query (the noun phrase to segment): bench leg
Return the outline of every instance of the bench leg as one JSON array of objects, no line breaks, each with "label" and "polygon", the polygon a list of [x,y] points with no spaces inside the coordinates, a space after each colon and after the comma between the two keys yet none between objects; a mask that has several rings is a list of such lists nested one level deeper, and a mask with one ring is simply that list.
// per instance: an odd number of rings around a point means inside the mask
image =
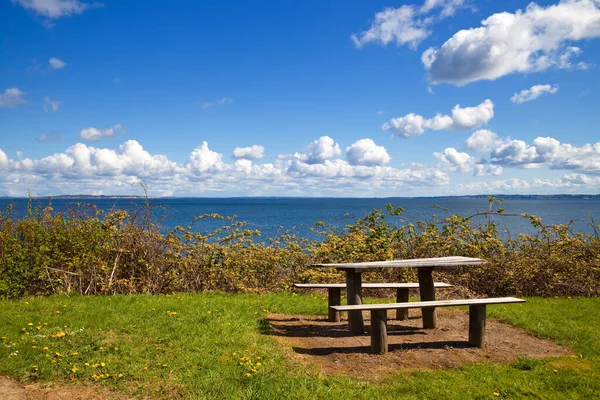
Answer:
[{"label": "bench leg", "polygon": [[[409,289],[407,288],[398,288],[397,291],[396,302],[401,303],[408,302],[409,300]],[[408,309],[397,309],[396,312],[396,319],[399,320],[407,320],[408,318]]]},{"label": "bench leg", "polygon": [[[435,301],[435,290],[432,273],[432,268],[418,268],[418,273],[420,296],[421,301]],[[423,326],[426,329],[433,329],[437,327],[437,321],[435,308],[422,308]]]},{"label": "bench leg", "polygon": [[[349,269],[346,272],[347,302],[348,305],[362,305],[362,293],[361,272]],[[362,311],[348,311],[348,319],[349,329],[352,334],[364,334],[364,321]]]},{"label": "bench leg", "polygon": [[328,322],[340,322],[340,312],[336,310],[331,308],[331,306],[337,306],[341,305],[341,288],[328,288]]},{"label": "bench leg", "polygon": [[485,332],[486,310],[486,305],[470,305],[469,308],[469,343],[474,346],[481,348],[484,348],[485,344]]},{"label": "bench leg", "polygon": [[371,352],[374,354],[386,354],[388,351],[388,341],[386,321],[387,319],[387,310],[371,310]]}]

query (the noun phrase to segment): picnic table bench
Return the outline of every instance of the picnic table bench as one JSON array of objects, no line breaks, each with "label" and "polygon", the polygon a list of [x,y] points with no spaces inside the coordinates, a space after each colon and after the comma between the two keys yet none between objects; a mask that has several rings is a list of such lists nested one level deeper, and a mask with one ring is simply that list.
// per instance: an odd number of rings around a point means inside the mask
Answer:
[{"label": "picnic table bench", "polygon": [[476,347],[483,348],[485,343],[485,333],[486,305],[491,304],[523,303],[525,300],[512,297],[506,297],[502,298],[465,299],[457,300],[427,301],[394,303],[388,304],[349,305],[331,306],[337,311],[360,312],[362,316],[362,311],[370,311],[371,317],[371,352],[377,354],[385,354],[388,350],[387,323],[387,310],[416,308],[429,309],[436,307],[463,306],[469,306],[469,343]]},{"label": "picnic table bench", "polygon": [[[349,305],[362,305],[362,289],[363,285],[361,279],[362,272],[384,268],[417,268],[420,296],[421,301],[435,301],[435,288],[432,272],[434,268],[445,267],[476,266],[488,263],[483,260],[476,258],[457,256],[442,257],[398,260],[370,262],[346,263],[336,263],[312,264],[312,268],[334,268],[346,271],[347,301]],[[348,323],[350,332],[361,335],[364,331],[364,323],[362,313],[358,310],[348,310]],[[434,307],[422,308],[423,325],[427,329],[437,328],[437,321]]]},{"label": "picnic table bench", "polygon": [[[328,289],[328,320],[331,322],[340,322],[340,312],[331,307],[341,305],[341,289],[346,289],[346,283],[295,283],[293,287],[300,288],[323,289]],[[409,289],[419,289],[419,283],[363,283],[362,288],[383,289],[397,289],[396,302],[400,303],[409,301]],[[408,309],[396,309],[396,319],[400,320],[404,320],[408,319]],[[434,288],[449,288],[454,286],[443,282],[434,282]]]}]

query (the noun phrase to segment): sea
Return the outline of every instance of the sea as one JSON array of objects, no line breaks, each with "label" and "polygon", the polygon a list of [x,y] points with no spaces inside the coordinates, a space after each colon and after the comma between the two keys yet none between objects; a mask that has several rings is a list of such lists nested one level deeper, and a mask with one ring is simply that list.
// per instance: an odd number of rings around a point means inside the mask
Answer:
[{"label": "sea", "polygon": [[[162,231],[166,232],[178,226],[188,227],[197,232],[208,233],[224,224],[222,220],[204,219],[192,223],[196,217],[206,214],[216,214],[234,217],[233,221],[245,221],[247,229],[260,230],[260,238],[267,240],[284,230],[292,230],[300,236],[310,238],[314,236],[310,228],[320,221],[330,227],[342,229],[375,209],[384,209],[387,204],[404,207],[405,212],[400,216],[387,218],[391,225],[400,225],[420,220],[441,219],[448,215],[456,214],[468,216],[491,210],[487,196],[477,197],[395,198],[296,198],[280,197],[202,198],[152,198],[148,200],[151,207],[153,221],[159,225]],[[600,224],[600,196],[565,196],[549,197],[525,196],[505,198],[501,206],[507,214],[533,214],[542,218],[543,224],[561,224],[572,223],[573,230],[591,234],[595,232],[592,221],[596,218],[596,224]],[[141,198],[84,197],[33,198],[33,207],[43,207],[50,205],[57,212],[84,205],[92,205],[98,209],[106,211],[119,209],[134,212],[144,205],[145,200]],[[529,220],[521,217],[505,217],[493,216],[504,237],[535,232]],[[0,198],[0,210],[12,204],[17,217],[26,215],[29,198]],[[474,217],[473,223],[485,223],[488,217]]]}]

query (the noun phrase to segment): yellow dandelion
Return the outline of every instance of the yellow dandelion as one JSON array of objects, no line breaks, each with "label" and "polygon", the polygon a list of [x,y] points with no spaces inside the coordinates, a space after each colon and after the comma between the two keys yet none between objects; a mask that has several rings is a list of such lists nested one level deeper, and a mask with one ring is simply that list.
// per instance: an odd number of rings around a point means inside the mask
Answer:
[{"label": "yellow dandelion", "polygon": [[31,322],[30,322],[26,325],[31,326],[35,325]]},{"label": "yellow dandelion", "polygon": [[119,348],[118,347],[114,347],[115,352],[116,351],[119,351]]},{"label": "yellow dandelion", "polygon": [[73,373],[76,373],[78,370],[79,369],[75,366],[73,366],[71,370]]},{"label": "yellow dandelion", "polygon": [[257,362],[256,365],[258,367],[262,365],[260,362]]},{"label": "yellow dandelion", "polygon": [[558,372],[558,370],[554,369],[553,371],[556,375]]},{"label": "yellow dandelion", "polygon": [[246,377],[250,377],[253,376],[249,373],[246,373],[245,375]]},{"label": "yellow dandelion", "polygon": [[83,364],[86,366],[90,366],[91,365],[87,362]]},{"label": "yellow dandelion", "polygon": [[499,397],[501,395],[497,392],[493,392],[492,395],[496,397]]},{"label": "yellow dandelion", "polygon": [[105,367],[105,363],[103,362],[101,362],[100,365],[101,367]]},{"label": "yellow dandelion", "polygon": [[119,378],[123,377],[123,375],[124,374],[120,373],[118,375]]}]

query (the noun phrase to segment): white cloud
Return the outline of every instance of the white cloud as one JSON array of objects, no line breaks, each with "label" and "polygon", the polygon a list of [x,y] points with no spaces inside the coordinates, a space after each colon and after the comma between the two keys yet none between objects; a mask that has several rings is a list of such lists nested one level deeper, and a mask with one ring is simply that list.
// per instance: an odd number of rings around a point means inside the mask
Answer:
[{"label": "white cloud", "polygon": [[9,160],[6,154],[0,148],[0,169],[3,168],[7,167],[9,163]]},{"label": "white cloud", "polygon": [[51,69],[56,69],[54,70],[63,69],[65,66],[66,68],[67,63],[62,60],[61,60],[57,58],[53,57],[49,59],[49,65]]},{"label": "white cloud", "polygon": [[79,14],[91,7],[96,7],[100,5],[96,3],[94,4],[86,3],[76,0],[12,0],[12,2],[25,8],[30,10],[39,15],[51,19],[57,19],[65,16],[69,16]]},{"label": "white cloud", "polygon": [[[447,186],[450,178],[444,171],[434,168],[413,164],[400,169],[377,165],[354,165],[340,158],[321,158],[322,162],[309,164],[299,157],[302,153],[280,158],[276,163],[254,164],[251,160],[240,159],[231,164],[223,162],[223,155],[210,149],[205,141],[190,153],[189,160],[184,163],[177,163],[169,160],[166,155],[153,155],[146,151],[137,141],[130,140],[115,148],[98,148],[81,143],[71,146],[63,152],[36,159],[10,160],[0,149],[0,192],[15,195],[27,194],[28,187],[35,194],[58,194],[79,193],[102,194],[122,194],[135,192],[134,183],[143,178],[149,186],[151,195],[209,195],[213,193],[232,195],[272,195],[325,196],[366,196],[416,193],[421,195],[429,193],[433,188]],[[369,158],[369,149],[375,149],[374,155],[379,154],[376,146],[367,146],[363,160],[367,163],[379,162],[386,157]]]},{"label": "white cloud", "polygon": [[467,146],[471,151],[478,152],[489,152],[500,145],[503,142],[499,138],[497,134],[493,132],[488,130],[483,129],[475,132],[468,138],[467,138],[465,142]]},{"label": "white cloud", "polygon": [[474,172],[474,176],[480,177],[483,176],[497,176],[502,174],[503,172],[503,167],[498,165],[490,164],[476,164],[475,167]]},{"label": "white cloud", "polygon": [[447,148],[442,152],[435,152],[434,155],[445,167],[451,171],[457,171],[464,172],[471,171],[474,166],[477,162],[475,158],[464,152],[460,152],[453,148]]},{"label": "white cloud", "polygon": [[45,112],[51,111],[56,113],[59,109],[61,102],[62,101],[52,100],[46,96],[44,99],[44,104],[43,108]]},{"label": "white cloud", "polygon": [[[374,20],[370,28],[357,35],[353,34],[351,38],[357,48],[359,48],[370,42],[376,42],[382,45],[386,45],[391,42],[395,42],[397,46],[406,45],[414,49],[431,34],[431,27],[435,21],[441,19],[454,15],[457,9],[461,8],[464,4],[464,0],[426,0],[423,6],[419,7],[415,5],[403,5],[398,8],[387,8],[375,14]],[[431,12],[440,8],[439,14],[431,16]]]},{"label": "white cloud", "polygon": [[[551,67],[562,68],[573,68],[571,58],[580,54],[582,50],[568,43],[600,37],[600,3],[596,0],[563,0],[546,8],[531,2],[524,11],[519,10],[513,14],[508,12],[494,14],[482,21],[482,27],[458,31],[438,49],[431,48],[423,53],[422,59],[425,66],[429,71],[429,77],[433,83],[447,83],[463,85],[480,80],[493,80],[512,73],[528,73],[546,70]],[[588,64],[582,63],[583,69]]]},{"label": "white cloud", "polygon": [[532,193],[582,193],[597,192],[600,188],[600,177],[590,177],[584,174],[578,173],[573,174],[566,174],[559,178],[543,179],[536,178],[528,181],[523,179],[512,178],[501,180],[494,180],[490,182],[485,182],[477,181],[464,184],[458,184],[455,189],[461,193],[467,194],[512,193],[521,193],[525,194]]},{"label": "white cloud", "polygon": [[22,97],[26,94],[17,88],[9,88],[4,91],[4,93],[0,93],[0,108],[14,108],[18,106],[23,104],[27,104],[27,101]]},{"label": "white cloud", "polygon": [[202,173],[210,170],[211,169],[223,169],[222,154],[210,150],[206,141],[203,141],[202,145],[193,150],[189,158],[188,168],[193,171],[198,173]]},{"label": "white cloud", "polygon": [[358,165],[373,166],[377,165],[381,166],[387,164],[391,159],[391,158],[384,147],[376,145],[372,139],[367,138],[365,139],[361,139],[350,146],[346,148],[346,158],[351,165]]},{"label": "white cloud", "polygon": [[475,133],[467,141],[467,146],[471,148],[490,152],[490,161],[494,164],[507,167],[526,168],[538,168],[544,165],[553,170],[573,170],[588,173],[600,174],[600,142],[593,144],[587,144],[577,147],[567,143],[562,143],[555,138],[547,137],[536,137],[530,145],[522,140],[517,140],[508,138],[499,140],[495,134],[489,136],[483,135],[474,139]]},{"label": "white cloud", "polygon": [[324,161],[339,157],[341,153],[339,144],[334,142],[334,140],[328,136],[322,136],[307,146],[303,152],[295,153],[294,157],[307,164],[319,164],[324,162]]},{"label": "white cloud", "polygon": [[422,116],[411,113],[403,117],[394,118],[382,126],[382,130],[390,130],[393,136],[410,137],[421,135],[427,130],[467,130],[476,128],[488,122],[494,117],[493,102],[488,99],[476,106],[462,108],[457,104],[452,110],[452,116],[438,114],[432,118],[427,119]]},{"label": "white cloud", "polygon": [[232,156],[236,159],[242,159],[251,160],[263,158],[264,154],[264,147],[259,145],[254,145],[249,147],[236,147],[233,151]]},{"label": "white cloud", "polygon": [[547,84],[543,85],[534,85],[529,89],[525,89],[518,93],[516,93],[510,98],[511,102],[519,104],[531,101],[536,99],[541,96],[545,94],[553,94],[557,93],[558,89],[558,85],[552,85]]},{"label": "white cloud", "polygon": [[207,102],[203,103],[202,108],[204,108],[204,109],[216,106],[222,106],[230,104],[233,104],[233,99],[231,98],[221,98],[220,100],[213,102]]},{"label": "white cloud", "polygon": [[122,129],[120,124],[116,124],[113,127],[105,129],[100,129],[92,127],[88,128],[85,128],[80,131],[79,135],[82,139],[90,141],[98,141],[107,138],[114,137],[116,131]]}]

